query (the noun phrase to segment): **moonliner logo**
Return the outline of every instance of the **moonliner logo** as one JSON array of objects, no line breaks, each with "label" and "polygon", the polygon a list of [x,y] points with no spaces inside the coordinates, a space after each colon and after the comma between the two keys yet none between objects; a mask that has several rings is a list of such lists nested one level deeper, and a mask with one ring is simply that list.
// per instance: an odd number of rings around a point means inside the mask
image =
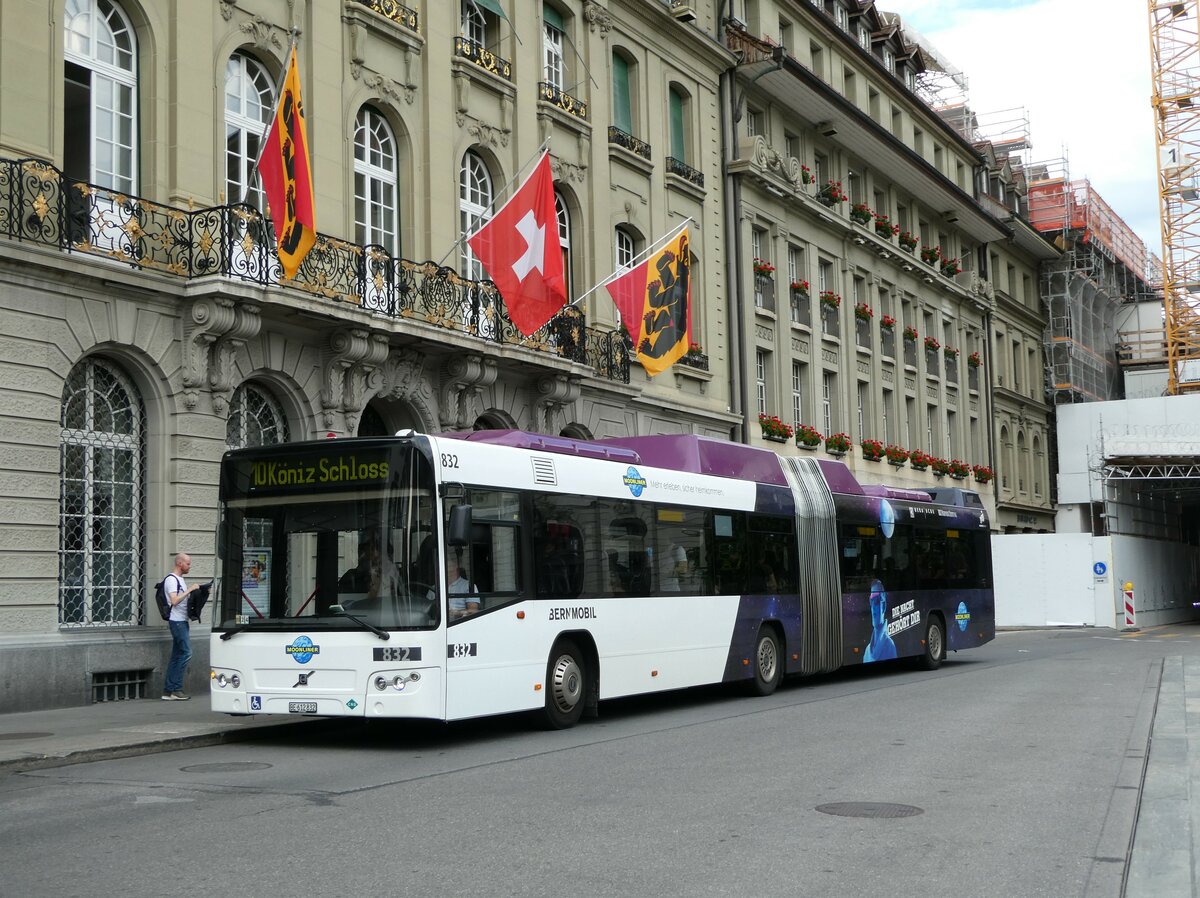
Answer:
[{"label": "moonliner logo", "polygon": [[635,498],[640,496],[647,486],[647,481],[638,471],[635,467],[629,466],[623,478],[623,483],[630,491]]},{"label": "moonliner logo", "polygon": [[303,635],[296,637],[292,644],[285,646],[285,654],[292,656],[299,664],[305,664],[309,662],[315,654],[319,654],[320,650],[320,646],[313,643],[310,637]]}]

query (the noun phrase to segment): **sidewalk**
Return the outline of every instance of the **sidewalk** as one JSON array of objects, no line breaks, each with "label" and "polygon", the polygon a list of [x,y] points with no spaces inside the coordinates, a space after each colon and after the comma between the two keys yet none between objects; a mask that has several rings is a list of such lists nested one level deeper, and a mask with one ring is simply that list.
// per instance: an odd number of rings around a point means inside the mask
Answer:
[{"label": "sidewalk", "polygon": [[151,699],[107,702],[78,707],[0,715],[0,774],[236,741],[258,735],[270,730],[313,722],[311,718],[292,718],[276,716],[237,717],[211,712],[208,693],[204,691],[188,701],[163,701],[156,695]]}]

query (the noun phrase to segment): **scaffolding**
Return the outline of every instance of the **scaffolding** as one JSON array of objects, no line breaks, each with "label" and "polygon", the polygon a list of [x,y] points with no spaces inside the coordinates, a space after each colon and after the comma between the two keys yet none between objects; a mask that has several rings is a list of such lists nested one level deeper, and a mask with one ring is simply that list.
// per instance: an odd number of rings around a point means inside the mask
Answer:
[{"label": "scaffolding", "polygon": [[1200,4],[1195,0],[1149,0],[1153,95],[1158,153],[1158,178],[1164,254],[1164,302],[1169,394],[1200,392],[1200,49]]},{"label": "scaffolding", "polygon": [[1028,190],[1029,222],[1034,228],[1051,238],[1063,255],[1041,268],[1041,296],[1049,317],[1044,350],[1048,396],[1057,404],[1124,398],[1118,356],[1117,313],[1124,304],[1156,299],[1154,269],[1156,261],[1133,231],[1111,208],[1086,179],[1070,180],[1065,158],[1030,165]]}]

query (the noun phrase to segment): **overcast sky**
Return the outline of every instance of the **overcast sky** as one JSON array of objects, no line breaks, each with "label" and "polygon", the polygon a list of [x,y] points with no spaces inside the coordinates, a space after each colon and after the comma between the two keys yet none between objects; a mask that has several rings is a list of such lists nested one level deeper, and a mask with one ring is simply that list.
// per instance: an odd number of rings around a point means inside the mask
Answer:
[{"label": "overcast sky", "polygon": [[1145,0],[1113,0],[1103,3],[1074,0],[878,0],[878,8],[896,13],[931,42],[938,53],[967,76],[969,105],[980,115],[1023,107],[1029,117],[1033,162],[1066,158],[1071,179],[1086,179],[1156,255],[1162,257],[1157,188],[1156,141],[1150,100],[1152,85],[1148,12]]}]

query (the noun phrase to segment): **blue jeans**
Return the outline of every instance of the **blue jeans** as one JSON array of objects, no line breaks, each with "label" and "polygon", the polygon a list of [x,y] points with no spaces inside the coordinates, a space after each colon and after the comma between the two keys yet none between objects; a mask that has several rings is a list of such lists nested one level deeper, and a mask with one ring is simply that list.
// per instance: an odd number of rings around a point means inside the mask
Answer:
[{"label": "blue jeans", "polygon": [[189,622],[170,620],[169,625],[173,640],[173,646],[166,672],[164,686],[164,692],[170,693],[182,690],[183,681],[187,666],[192,655],[190,641]]}]

